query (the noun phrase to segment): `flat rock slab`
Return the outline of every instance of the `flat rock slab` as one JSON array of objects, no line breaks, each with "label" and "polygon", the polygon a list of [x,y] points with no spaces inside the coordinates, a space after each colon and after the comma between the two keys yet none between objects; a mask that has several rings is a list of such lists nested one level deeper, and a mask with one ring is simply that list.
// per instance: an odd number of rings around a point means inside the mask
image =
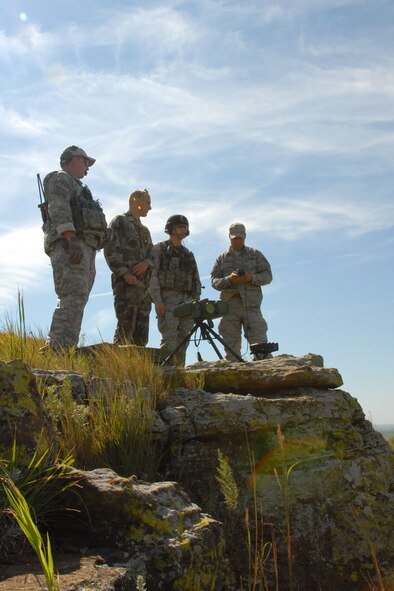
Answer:
[{"label": "flat rock slab", "polygon": [[[62,591],[79,591],[83,589],[91,591],[125,591],[130,588],[131,580],[131,575],[126,568],[108,566],[102,557],[97,555],[64,554],[58,557],[55,553],[55,568],[59,574]],[[46,588],[45,578],[37,561],[32,556],[21,556],[12,564],[0,564],[0,591],[41,591]]]},{"label": "flat rock slab", "polygon": [[335,389],[343,385],[343,379],[336,368],[323,368],[323,361],[322,356],[311,354],[300,357],[295,357],[288,355],[281,355],[270,359],[243,363],[223,361],[213,362],[201,362],[188,367],[181,372],[185,376],[196,374],[204,381],[203,390],[210,392],[217,392],[247,394],[252,394],[256,396],[262,396],[276,392],[297,388]]}]

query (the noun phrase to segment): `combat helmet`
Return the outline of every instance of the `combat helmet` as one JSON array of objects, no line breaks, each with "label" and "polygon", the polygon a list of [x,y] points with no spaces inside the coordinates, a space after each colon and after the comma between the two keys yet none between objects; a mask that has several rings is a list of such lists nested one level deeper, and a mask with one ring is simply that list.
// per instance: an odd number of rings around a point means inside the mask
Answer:
[{"label": "combat helmet", "polygon": [[183,226],[185,226],[187,230],[187,235],[189,235],[189,224],[188,219],[184,216],[180,214],[176,214],[169,217],[166,223],[164,231],[168,234],[170,235],[171,234],[174,227],[178,225]]}]

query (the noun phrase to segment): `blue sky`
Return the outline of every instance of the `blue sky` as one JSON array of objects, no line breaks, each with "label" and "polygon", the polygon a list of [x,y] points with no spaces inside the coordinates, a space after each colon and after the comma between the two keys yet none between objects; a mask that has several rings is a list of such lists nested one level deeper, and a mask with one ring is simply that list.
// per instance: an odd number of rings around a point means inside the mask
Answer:
[{"label": "blue sky", "polygon": [[[278,341],[281,353],[300,355],[311,352],[323,355],[326,367],[337,367],[344,378],[344,388],[359,400],[367,417],[378,423],[394,423],[393,271],[394,221],[393,187],[394,101],[394,3],[383,0],[214,1],[150,1],[82,0],[73,4],[52,0],[0,1],[0,173],[1,177],[0,226],[0,315],[15,314],[18,288],[23,291],[28,326],[46,333],[56,301],[48,258],[43,253],[36,176],[58,168],[59,154],[68,145],[76,143],[97,159],[86,180],[95,197],[100,199],[108,219],[127,209],[127,197],[134,188],[148,187],[154,207],[146,219],[154,241],[162,240],[165,221],[174,212],[188,216],[192,232],[186,244],[195,253],[205,286],[204,297],[217,298],[208,278],[216,255],[227,248],[229,223],[240,220],[247,226],[247,243],[263,252],[272,265],[274,282],[264,290],[263,312],[269,324],[269,340]],[[86,310],[82,331],[86,343],[112,340],[115,321],[109,271],[101,253],[97,257],[97,279]],[[150,346],[158,346],[159,337],[152,312]],[[201,348],[204,358],[217,358],[209,346]],[[187,359],[195,362],[195,347],[191,345]]]}]

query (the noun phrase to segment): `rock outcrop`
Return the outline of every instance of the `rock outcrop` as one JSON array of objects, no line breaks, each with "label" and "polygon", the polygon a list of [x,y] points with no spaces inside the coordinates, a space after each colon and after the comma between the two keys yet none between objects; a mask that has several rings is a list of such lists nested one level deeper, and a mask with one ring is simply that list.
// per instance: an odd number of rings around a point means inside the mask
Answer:
[{"label": "rock outcrop", "polygon": [[258,396],[282,392],[286,393],[289,389],[309,387],[323,389],[340,387],[343,383],[341,375],[336,369],[324,368],[322,356],[309,354],[302,357],[296,357],[289,355],[283,355],[270,359],[266,359],[263,363],[259,362],[231,363],[226,361],[216,362],[201,362],[187,368],[183,371],[184,375],[198,375],[204,381],[204,390],[210,392],[252,393]]},{"label": "rock outcrop", "polygon": [[[105,468],[88,472],[73,472],[69,477],[80,481],[80,497],[70,496],[66,505],[79,510],[89,507],[91,532],[69,520],[66,531],[76,540],[80,534],[85,542],[106,548],[101,554],[118,556],[112,561],[103,559],[114,581],[106,589],[134,589],[136,574],[144,575],[148,590],[237,591],[243,577],[243,588],[249,588],[251,563],[263,547],[264,555],[256,568],[257,576],[271,585],[277,581],[280,589],[358,591],[370,589],[369,578],[373,579],[378,567],[388,582],[394,568],[394,455],[384,438],[371,427],[356,399],[340,388],[343,380],[336,369],[325,368],[321,356],[309,354],[298,358],[287,355],[250,363],[204,362],[177,371],[177,381],[184,384],[170,393],[157,411],[153,430],[164,451],[161,466],[166,482],[146,483],[134,477],[122,478]],[[78,373],[31,371],[24,363],[0,364],[0,443],[3,454],[12,443],[9,425],[22,437],[27,454],[33,449],[43,428],[51,432],[51,426],[43,408],[34,377],[54,391],[63,389],[66,380],[75,400],[82,404],[96,395],[95,388],[102,387],[93,380],[86,384]],[[226,503],[231,493],[236,500],[230,509]],[[218,481],[220,463],[228,469],[220,474],[221,486]],[[74,591],[80,587],[75,583],[66,589]],[[99,583],[92,583],[92,589],[101,589]]]},{"label": "rock outcrop", "polygon": [[[377,555],[381,569],[390,575],[394,564],[394,545],[392,539],[394,528],[394,456],[383,437],[372,428],[356,399],[336,387],[343,383],[336,369],[324,369],[321,357],[314,355],[298,358],[283,356],[247,364],[222,362],[197,364],[183,370],[189,381],[193,374],[204,389],[194,390],[180,388],[168,398],[161,415],[169,427],[168,465],[170,478],[176,478],[203,508],[221,519],[235,521],[235,537],[232,544],[238,558],[245,548],[244,564],[239,560],[238,567],[242,571],[248,558],[246,550],[247,531],[243,528],[246,511],[252,523],[255,518],[267,541],[275,542],[282,564],[280,570],[281,588],[288,583],[284,574],[288,572],[288,540],[283,532],[291,531],[293,583],[304,591],[322,588],[342,590],[365,588],[365,577],[374,572],[373,553]],[[229,461],[239,490],[238,511],[229,516],[223,509],[223,497],[218,488],[218,448]],[[256,506],[260,509],[256,518],[253,511]]]},{"label": "rock outcrop", "polygon": [[[68,475],[66,484],[77,483],[78,495],[74,486],[61,496],[61,508],[67,508],[66,521],[60,511],[52,530],[57,546],[78,548],[83,545],[84,551],[79,560],[74,557],[61,561],[66,579],[74,581],[66,585],[61,573],[64,591],[79,591],[84,588],[94,591],[135,591],[137,577],[141,576],[150,589],[169,591],[195,591],[200,590],[225,591],[234,587],[234,575],[227,555],[223,524],[203,512],[175,482],[148,483],[140,481],[134,476],[123,478],[105,468],[85,472],[73,470]],[[96,396],[90,384],[85,384],[79,374],[37,370],[34,375],[31,369],[21,361],[0,364],[0,392],[1,458],[10,457],[15,436],[26,463],[32,456],[44,429],[52,436],[54,431],[37,389],[35,374],[43,387],[49,387],[51,392],[61,393],[63,388],[69,389],[76,402],[85,403],[89,395]],[[0,563],[0,590],[19,591],[36,570],[33,563],[25,572]],[[168,430],[158,414],[154,426],[158,438],[167,436]],[[70,568],[74,568],[80,573],[68,577]],[[30,586],[33,590],[42,588],[38,580],[36,587]],[[6,569],[9,575],[3,580]]]}]

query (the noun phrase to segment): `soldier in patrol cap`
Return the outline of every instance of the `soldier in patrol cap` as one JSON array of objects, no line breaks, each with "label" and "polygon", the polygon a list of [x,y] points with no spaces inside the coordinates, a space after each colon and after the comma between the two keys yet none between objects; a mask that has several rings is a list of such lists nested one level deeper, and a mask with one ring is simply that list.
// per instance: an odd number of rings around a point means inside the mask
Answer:
[{"label": "soldier in patrol cap", "polygon": [[115,217],[110,223],[108,242],[105,248],[105,258],[112,272],[111,276],[117,325],[114,337],[114,343],[121,344],[133,344],[144,347],[148,342],[149,332],[149,316],[151,308],[151,301],[148,290],[151,269],[153,265],[152,250],[153,246],[149,229],[141,223],[141,218],[146,217],[151,208],[151,198],[147,189],[132,191],[129,197],[129,207],[128,211]]},{"label": "soldier in patrol cap", "polygon": [[58,304],[53,314],[51,326],[45,345],[40,351],[44,352],[50,348],[57,351],[70,348],[78,344],[84,309],[95,279],[95,259],[97,251],[103,247],[106,238],[107,226],[104,214],[98,201],[93,199],[91,192],[81,181],[88,173],[89,169],[97,161],[80,148],[73,145],[66,148],[59,157],[61,170],[49,173],[44,180],[44,187],[47,204],[43,227],[45,252],[50,258],[53,271],[55,290],[58,297]]},{"label": "soldier in patrol cap", "polygon": [[[169,235],[169,239],[156,244],[153,249],[154,265],[151,277],[149,291],[156,310],[158,321],[158,328],[161,334],[161,340],[160,347],[164,354],[168,355],[174,351],[193,327],[193,320],[189,318],[176,318],[173,313],[175,307],[183,302],[200,298],[201,290],[201,285],[196,262],[193,253],[183,246],[182,242],[189,234],[189,223],[185,216],[178,214],[169,217],[166,223],[164,231]],[[175,361],[184,365],[187,345],[179,352]]]},{"label": "soldier in patrol cap", "polygon": [[[228,250],[217,257],[211,273],[211,282],[213,287],[221,292],[221,299],[229,303],[229,313],[223,316],[218,324],[219,332],[224,341],[239,355],[241,354],[241,333],[242,329],[249,344],[267,342],[267,324],[261,313],[262,292],[261,287],[272,282],[272,274],[270,264],[261,252],[245,245],[246,232],[245,227],[241,222],[232,223],[229,229],[230,246]],[[228,351],[225,357],[229,360],[234,360],[233,356]]]}]

